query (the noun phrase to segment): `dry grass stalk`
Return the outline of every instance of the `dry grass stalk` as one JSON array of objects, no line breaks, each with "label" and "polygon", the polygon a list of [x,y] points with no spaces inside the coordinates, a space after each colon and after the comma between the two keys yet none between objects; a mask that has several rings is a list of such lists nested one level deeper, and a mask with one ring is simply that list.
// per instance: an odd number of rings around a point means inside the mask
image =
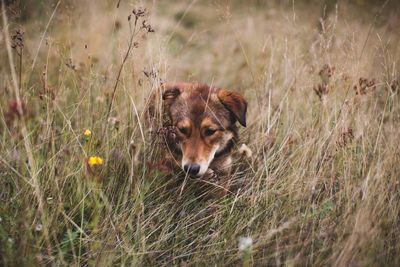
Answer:
[{"label": "dry grass stalk", "polygon": [[[110,2],[82,0],[55,1],[53,5],[45,6],[29,19],[19,20],[9,11],[3,18],[4,29],[0,41],[7,48],[1,51],[0,84],[0,193],[0,265],[10,266],[39,265],[112,265],[181,266],[293,265],[298,266],[355,265],[360,266],[399,265],[400,166],[398,132],[400,125],[398,53],[398,37],[381,16],[379,25],[368,26],[374,9],[341,2],[321,20],[322,28],[318,32],[318,5],[307,5],[297,1],[292,5],[256,2],[253,9],[238,0],[210,5],[202,1],[147,3],[153,25],[157,25],[157,33],[144,21],[145,9],[134,9],[125,1]],[[231,89],[241,89],[248,101],[248,127],[240,133],[243,157],[236,151],[233,158],[230,193],[222,199],[206,197],[219,187],[218,180],[191,179],[180,172],[179,164],[166,149],[165,142],[175,140],[173,127],[159,128],[166,121],[159,88],[160,81],[199,81]],[[121,23],[128,15],[130,23]],[[309,97],[320,100],[315,104]]]}]

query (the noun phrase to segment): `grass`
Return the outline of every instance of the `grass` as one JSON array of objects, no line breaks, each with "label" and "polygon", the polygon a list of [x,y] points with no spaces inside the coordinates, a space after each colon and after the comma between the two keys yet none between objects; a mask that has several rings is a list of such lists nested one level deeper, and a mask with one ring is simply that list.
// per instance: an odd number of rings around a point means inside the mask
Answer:
[{"label": "grass", "polygon": [[[19,20],[12,6],[7,6],[7,21],[2,23],[0,81],[1,91],[0,124],[0,263],[5,266],[38,265],[165,265],[169,266],[206,265],[228,266],[291,265],[354,265],[358,266],[399,265],[400,237],[400,151],[398,132],[400,128],[399,83],[399,36],[395,26],[400,17],[387,6],[371,8],[366,4],[340,3],[320,22],[320,6],[295,1],[288,4],[254,2],[248,6],[238,2],[157,2],[144,4],[149,14],[139,17],[133,39],[135,15],[130,11],[141,4],[122,1],[118,9],[115,2],[67,1],[57,5],[38,4],[38,11],[28,19]],[[198,81],[242,91],[249,103],[248,127],[241,130],[241,141],[253,152],[247,157],[235,154],[232,178],[237,187],[225,199],[203,199],[198,192],[201,185],[189,179],[183,187],[179,171],[170,171],[160,163],[161,142],[156,133],[162,126],[161,115],[149,119],[147,111],[151,94],[156,92],[160,81]],[[92,155],[104,159],[101,165],[89,166],[87,161]],[[155,29],[154,33],[145,28],[136,33],[144,20]],[[22,29],[20,36],[12,39],[18,29]],[[84,135],[87,128],[92,134]]]}]

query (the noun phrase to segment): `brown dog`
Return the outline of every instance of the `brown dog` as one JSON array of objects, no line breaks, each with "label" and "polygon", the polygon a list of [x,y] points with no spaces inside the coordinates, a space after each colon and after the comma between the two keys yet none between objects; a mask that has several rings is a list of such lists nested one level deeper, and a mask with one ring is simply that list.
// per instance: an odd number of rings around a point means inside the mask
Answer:
[{"label": "brown dog", "polygon": [[217,177],[224,195],[229,188],[229,179],[232,150],[238,137],[236,122],[237,120],[242,126],[246,126],[246,117],[247,103],[245,99],[238,93],[219,88],[210,87],[206,84],[177,82],[179,83],[166,83],[162,85],[162,95],[164,110],[167,114],[171,125],[174,130],[174,138],[167,141],[168,147],[180,164],[184,172],[195,178],[206,177]]}]

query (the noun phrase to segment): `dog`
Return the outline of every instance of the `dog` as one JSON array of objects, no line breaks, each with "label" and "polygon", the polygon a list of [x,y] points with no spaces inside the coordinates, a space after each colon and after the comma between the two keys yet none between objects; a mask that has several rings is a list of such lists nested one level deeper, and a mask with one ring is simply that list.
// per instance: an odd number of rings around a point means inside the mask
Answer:
[{"label": "dog", "polygon": [[219,195],[225,195],[229,190],[229,179],[231,168],[232,154],[238,138],[238,129],[236,122],[245,127],[246,127],[246,121],[247,103],[243,96],[239,93],[220,88],[212,87],[205,84],[195,83],[175,82],[177,83],[165,83],[161,85],[162,100],[163,110],[167,115],[170,126],[173,130],[172,138],[166,140],[168,149],[173,155],[176,161],[180,163],[182,170],[188,175],[194,178],[206,179],[212,177],[215,182],[219,185]]}]

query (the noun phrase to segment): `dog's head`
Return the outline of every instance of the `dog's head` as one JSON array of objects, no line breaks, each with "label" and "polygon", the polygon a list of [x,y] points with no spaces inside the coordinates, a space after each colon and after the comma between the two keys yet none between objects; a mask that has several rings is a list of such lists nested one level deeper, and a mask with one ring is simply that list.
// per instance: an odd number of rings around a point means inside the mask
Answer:
[{"label": "dog's head", "polygon": [[233,139],[237,136],[235,124],[237,120],[241,125],[246,126],[246,117],[247,103],[243,97],[238,93],[218,88],[213,88],[203,84],[187,83],[167,83],[162,86],[163,94],[163,103],[176,130],[176,134],[178,142],[178,146],[182,153],[182,169],[192,175],[198,177],[203,176],[206,172],[213,160],[228,152],[229,148],[233,146]]}]

